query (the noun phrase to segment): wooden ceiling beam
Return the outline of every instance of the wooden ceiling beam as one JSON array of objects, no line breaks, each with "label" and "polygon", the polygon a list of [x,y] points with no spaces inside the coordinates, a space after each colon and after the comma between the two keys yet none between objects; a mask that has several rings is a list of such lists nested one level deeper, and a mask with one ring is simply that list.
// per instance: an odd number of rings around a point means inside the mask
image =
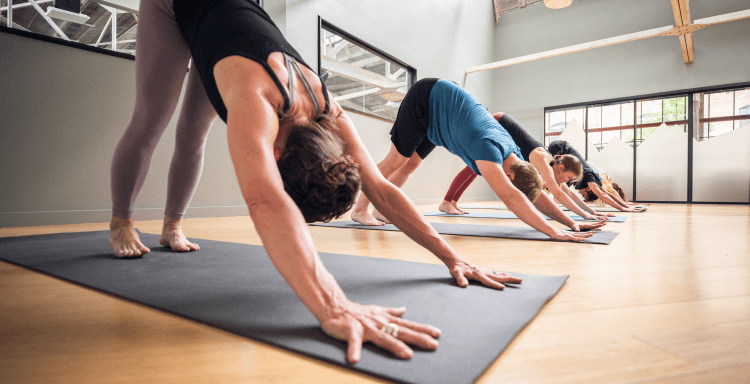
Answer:
[{"label": "wooden ceiling beam", "polygon": [[493,0],[494,15],[496,24],[500,23],[499,22],[500,10],[500,4],[499,0]]},{"label": "wooden ceiling beam", "polygon": [[[689,26],[691,25],[689,6],[688,0],[671,0],[671,3],[677,28]],[[693,40],[691,31],[686,33],[680,33],[678,37],[679,39],[684,61],[686,63],[691,63],[694,61],[693,46]]]}]

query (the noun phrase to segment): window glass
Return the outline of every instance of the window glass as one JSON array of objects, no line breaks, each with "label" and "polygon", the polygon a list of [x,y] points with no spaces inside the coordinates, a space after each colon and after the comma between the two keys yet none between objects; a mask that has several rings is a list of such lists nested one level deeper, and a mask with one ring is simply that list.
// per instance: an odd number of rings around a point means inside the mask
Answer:
[{"label": "window glass", "polygon": [[416,73],[414,69],[374,49],[370,48],[331,26],[323,23],[321,34],[320,60],[321,72],[328,76],[325,82],[334,99],[345,109],[365,114],[390,121],[395,121],[399,107]]},{"label": "window glass", "polygon": [[100,4],[96,1],[46,0],[37,0],[35,5],[26,1],[13,1],[12,12],[8,12],[8,6],[2,7],[2,25],[38,34],[129,54],[135,54],[137,23],[136,9]]}]

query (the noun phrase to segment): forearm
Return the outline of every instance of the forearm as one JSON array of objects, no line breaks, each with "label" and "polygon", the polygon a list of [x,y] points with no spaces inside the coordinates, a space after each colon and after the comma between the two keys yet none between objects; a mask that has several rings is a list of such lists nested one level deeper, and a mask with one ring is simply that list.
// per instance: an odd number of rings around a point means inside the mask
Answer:
[{"label": "forearm", "polygon": [[503,196],[497,195],[517,217],[525,223],[550,237],[557,230],[549,224],[531,204],[527,198],[519,191],[515,190],[516,193],[503,193]]},{"label": "forearm", "polygon": [[431,252],[448,266],[461,258],[457,252],[451,248],[430,224],[401,190],[390,183],[384,180],[380,182],[376,182],[371,185],[363,185],[363,190],[369,197],[376,209],[387,218],[410,238]]},{"label": "forearm", "polygon": [[552,200],[546,193],[541,193],[539,197],[533,205],[543,214],[549,217],[554,220],[559,222],[571,228],[575,225],[575,221],[569,216],[564,213]]},{"label": "forearm", "polygon": [[573,200],[576,205],[586,212],[590,214],[596,214],[596,211],[591,207],[583,201],[584,200],[569,188],[570,187],[565,186],[565,191],[566,195],[568,195],[571,200]]},{"label": "forearm", "polygon": [[279,272],[304,304],[319,321],[331,317],[332,313],[338,310],[338,304],[345,301],[345,295],[331,274],[326,270],[314,248],[313,241],[301,214],[291,199],[287,195],[277,196],[266,197],[263,201],[248,204],[249,212],[270,259]]},{"label": "forearm", "polygon": [[599,190],[600,193],[596,195],[598,197],[607,204],[611,206],[620,210],[628,209],[626,208],[628,207],[621,205],[610,196],[610,194],[605,191],[601,190]]},{"label": "forearm", "polygon": [[[563,191],[559,185],[554,184],[549,187],[550,191],[553,195],[561,204],[569,209],[573,212],[582,217],[586,217],[591,214],[595,214],[595,211],[582,201],[580,205],[585,206],[585,209],[578,205],[568,194]],[[589,211],[585,210],[588,209]]]}]

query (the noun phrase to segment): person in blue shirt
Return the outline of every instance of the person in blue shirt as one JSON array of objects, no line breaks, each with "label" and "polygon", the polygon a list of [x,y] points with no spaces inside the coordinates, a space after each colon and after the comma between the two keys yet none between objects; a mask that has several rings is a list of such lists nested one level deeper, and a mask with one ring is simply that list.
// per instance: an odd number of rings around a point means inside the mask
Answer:
[{"label": "person in blue shirt", "polygon": [[[401,187],[429,153],[438,145],[458,156],[476,173],[483,176],[496,194],[521,220],[554,239],[582,241],[593,234],[592,232],[568,232],[552,227],[532,205],[540,195],[543,182],[535,167],[523,159],[521,152],[508,133],[484,106],[471,95],[452,81],[428,78],[417,82],[410,88],[402,102],[391,132],[391,148],[386,158],[379,163],[378,167],[385,177],[395,185]],[[359,198],[351,216],[353,220],[366,225],[383,225],[388,219],[376,212],[377,217],[368,212],[369,199],[364,195]]]}]

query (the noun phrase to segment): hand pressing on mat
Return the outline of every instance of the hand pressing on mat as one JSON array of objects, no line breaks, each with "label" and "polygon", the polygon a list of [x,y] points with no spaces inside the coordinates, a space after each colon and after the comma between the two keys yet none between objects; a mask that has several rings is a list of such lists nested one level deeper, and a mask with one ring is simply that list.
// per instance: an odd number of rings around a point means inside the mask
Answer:
[{"label": "hand pressing on mat", "polygon": [[463,259],[458,259],[452,262],[447,262],[446,265],[459,286],[465,289],[469,284],[469,280],[473,280],[489,287],[501,290],[506,287],[501,283],[519,284],[522,282],[522,278],[517,278],[509,274],[496,271],[492,271],[482,267],[477,266]]},{"label": "hand pressing on mat", "polygon": [[350,363],[357,363],[361,357],[362,343],[371,342],[377,346],[390,352],[399,358],[407,360],[413,356],[413,351],[407,344],[426,350],[435,350],[438,346],[437,339],[442,332],[437,328],[403,319],[400,317],[406,312],[406,308],[389,308],[372,305],[365,306],[343,299],[346,301],[329,310],[326,318],[320,321],[321,327],[326,334],[334,338],[348,342],[347,358]]},{"label": "hand pressing on mat", "polygon": [[586,240],[585,239],[594,235],[594,231],[582,232],[573,232],[561,230],[557,230],[552,234],[548,234],[552,240],[567,241],[577,241],[581,242]]},{"label": "hand pressing on mat", "polygon": [[575,223],[571,228],[572,230],[577,232],[584,231],[598,230],[602,226],[606,225],[607,220],[603,219],[595,223]]},{"label": "hand pressing on mat", "polygon": [[600,220],[606,221],[608,220],[607,216],[600,214],[592,214],[586,213],[585,215],[581,215],[581,217],[585,220],[591,220],[602,221]]}]

